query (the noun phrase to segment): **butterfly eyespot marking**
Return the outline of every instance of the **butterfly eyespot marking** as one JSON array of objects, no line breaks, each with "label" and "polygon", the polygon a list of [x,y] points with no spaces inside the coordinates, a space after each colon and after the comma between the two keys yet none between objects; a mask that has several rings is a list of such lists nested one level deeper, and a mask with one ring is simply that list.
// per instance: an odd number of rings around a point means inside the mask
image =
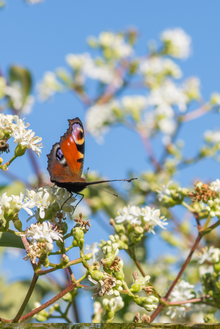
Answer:
[{"label": "butterfly eyespot marking", "polygon": [[56,152],[56,157],[57,159],[61,164],[65,166],[67,165],[66,160],[60,147],[58,145]]},{"label": "butterfly eyespot marking", "polygon": [[76,144],[79,145],[83,145],[84,143],[84,133],[82,127],[81,128],[80,124],[76,123],[74,125],[73,123],[72,130],[72,135]]}]

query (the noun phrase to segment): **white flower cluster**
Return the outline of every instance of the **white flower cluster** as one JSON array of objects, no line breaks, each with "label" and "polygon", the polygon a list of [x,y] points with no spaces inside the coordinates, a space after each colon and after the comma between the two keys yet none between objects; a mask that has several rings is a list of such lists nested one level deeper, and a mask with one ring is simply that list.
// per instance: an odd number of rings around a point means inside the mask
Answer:
[{"label": "white flower cluster", "polygon": [[167,182],[169,183],[165,185],[161,185],[159,189],[157,191],[158,194],[157,197],[160,203],[162,201],[164,197],[168,196],[169,197],[171,193],[170,192],[169,188],[168,188],[171,183],[172,185],[172,181],[169,181],[171,182]]},{"label": "white flower cluster", "polygon": [[199,82],[194,78],[192,78],[185,81],[185,82],[182,86],[178,86],[170,80],[166,79],[155,88],[151,89],[148,96],[141,95],[123,96],[120,101],[112,100],[108,103],[100,105],[94,105],[88,109],[86,120],[86,125],[87,131],[100,141],[102,137],[107,131],[109,126],[117,122],[124,121],[125,117],[131,117],[137,123],[139,128],[147,131],[148,135],[154,134],[158,129],[165,135],[170,136],[174,133],[177,126],[175,108],[178,108],[180,112],[184,112],[187,110],[187,106],[191,100],[199,98]]},{"label": "white flower cluster", "polygon": [[49,222],[44,222],[41,224],[42,223],[31,224],[31,227],[27,229],[25,233],[20,235],[23,235],[27,237],[35,240],[39,242],[44,242],[53,243],[53,240],[57,240],[63,241],[62,238],[63,237],[61,233],[57,231],[55,227]]},{"label": "white flower cluster", "polygon": [[210,186],[210,190],[211,189],[216,192],[219,193],[220,191],[220,180],[218,179],[216,179],[216,181],[211,182]]},{"label": "white flower cluster", "polygon": [[[50,205],[54,205],[56,202],[59,209],[62,207],[63,213],[68,215],[72,219],[71,214],[75,207],[71,205],[75,200],[74,196],[69,199],[70,194],[67,190],[54,186],[53,187],[48,186],[40,187],[36,193],[34,190],[26,190],[26,197],[24,197],[23,193],[20,193],[20,196],[13,196],[8,197],[6,192],[0,198],[0,215],[4,211],[11,209],[15,212],[19,212],[23,208],[31,217],[35,216],[37,220],[46,218],[45,217],[48,209]],[[36,206],[38,210],[33,213],[32,209]]]},{"label": "white flower cluster", "polygon": [[204,139],[207,143],[214,144],[219,144],[220,142],[220,130],[212,131],[209,130],[205,132],[204,135]]},{"label": "white flower cluster", "polygon": [[[181,280],[174,288],[170,295],[169,300],[171,302],[179,302],[194,298],[196,293],[192,293],[193,288],[194,290],[194,285],[190,285],[187,281]],[[171,319],[177,316],[178,317],[184,317],[187,309],[189,309],[191,305],[191,303],[187,303],[180,306],[169,306],[166,314],[170,316]]]},{"label": "white flower cluster", "polygon": [[124,208],[118,212],[119,214],[115,219],[116,224],[124,223],[125,224],[127,223],[139,225],[144,227],[147,223],[149,225],[149,229],[148,232],[151,233],[155,234],[154,227],[158,225],[159,226],[165,230],[165,226],[169,223],[166,223],[164,217],[160,217],[160,210],[158,209],[151,209],[151,208],[147,206],[144,208],[140,208],[136,206],[129,206]]},{"label": "white flower cluster", "polygon": [[89,44],[94,47],[99,47],[104,50],[104,53],[107,58],[113,58],[120,59],[128,57],[132,55],[133,51],[133,50],[132,46],[127,43],[124,38],[123,35],[119,34],[115,34],[111,32],[102,32],[99,36],[98,38],[92,37],[89,38],[88,41]]},{"label": "white flower cluster", "polygon": [[0,76],[0,100],[6,96],[10,98],[13,108],[18,111],[22,111],[24,113],[29,113],[31,110],[33,106],[34,102],[34,98],[32,95],[28,95],[24,101],[24,99],[22,93],[21,85],[19,83],[13,82],[9,85],[8,85],[6,80],[4,77]]},{"label": "white flower cluster", "polygon": [[148,100],[148,104],[152,106],[164,106],[162,105],[178,106],[180,112],[184,112],[186,111],[186,107],[188,100],[188,98],[184,92],[183,88],[179,87],[170,80],[166,80],[157,88],[152,90],[149,95]]},{"label": "white flower cluster", "polygon": [[83,54],[78,54],[80,55],[73,54],[69,54],[66,56],[66,60],[69,66],[80,75],[80,79],[83,83],[84,82],[86,77],[96,80],[98,80],[103,83],[106,84],[112,84],[116,87],[120,87],[122,83],[122,81],[115,73],[115,67],[111,63],[105,62],[99,59],[100,60],[93,60],[89,53],[85,53]]},{"label": "white flower cluster", "polygon": [[41,152],[42,144],[39,142],[43,139],[37,136],[33,136],[36,134],[30,129],[26,128],[30,125],[23,123],[25,122],[16,115],[5,115],[2,113],[0,113],[0,131],[2,131],[2,133],[7,132],[14,138],[14,142],[19,144],[23,146],[25,148],[30,148],[38,155],[38,157]]},{"label": "white flower cluster", "polygon": [[153,56],[147,59],[142,59],[139,64],[139,70],[140,74],[143,74],[145,79],[146,84],[151,87],[154,87],[160,84],[163,79],[167,76],[170,76],[176,79],[178,79],[182,77],[182,73],[180,68],[179,67],[175,62],[170,59],[157,56]]},{"label": "white flower cluster", "polygon": [[86,245],[85,247],[85,251],[86,250],[92,251],[91,252],[93,256],[92,259],[92,263],[94,263],[94,262],[99,260],[100,258],[101,260],[101,253],[103,257],[103,254],[101,250],[98,246],[98,242],[95,242],[90,245]]},{"label": "white flower cluster", "polygon": [[170,29],[163,31],[161,35],[161,39],[164,43],[165,51],[166,54],[174,57],[184,59],[188,58],[191,52],[191,40],[190,36],[185,33],[185,31],[180,28],[176,28],[174,29]]},{"label": "white flower cluster", "polygon": [[119,296],[114,298],[108,299],[104,298],[102,302],[105,309],[106,310],[110,312],[113,312],[114,313],[118,311],[124,307],[124,303],[121,296]]},{"label": "white flower cluster", "polygon": [[42,257],[42,255],[46,256],[47,254],[53,250],[53,241],[63,241],[63,235],[58,231],[57,231],[56,227],[49,222],[45,222],[41,223],[31,224],[31,227],[26,230],[25,232],[19,235],[24,236],[28,238],[31,238],[31,241],[29,245],[29,249],[27,250],[27,254],[24,259],[26,259],[24,260],[30,259],[32,263],[37,264],[36,259]]},{"label": "white flower cluster", "polygon": [[135,95],[131,96],[125,96],[121,99],[122,109],[125,113],[126,114],[133,114],[133,117],[137,117],[138,114],[144,110],[147,106],[147,97],[140,95]]},{"label": "white flower cluster", "polygon": [[98,281],[92,278],[91,275],[88,275],[88,280],[93,283],[93,285],[88,287],[84,287],[81,289],[88,291],[94,291],[92,298],[105,296],[104,295],[106,294],[110,296],[111,295],[119,296],[120,295],[120,291],[123,290],[122,285],[122,281],[120,280],[115,280],[117,279],[104,272],[103,275],[102,279],[101,279]]},{"label": "white flower cluster", "polygon": [[200,264],[200,265],[205,263],[206,261],[210,263],[218,263],[220,260],[220,250],[219,248],[215,248],[212,246],[208,247],[206,247],[202,249],[202,253],[201,253],[197,255],[199,259],[198,263]]},{"label": "white flower cluster", "polygon": [[62,206],[62,208],[63,214],[67,213],[67,215],[71,218],[71,214],[74,210],[74,206],[71,206],[71,202],[72,203],[76,200],[73,196],[69,198],[71,195],[66,189],[60,188],[56,186],[51,187],[49,186],[46,186],[39,188],[37,192],[33,190],[29,191],[30,190],[26,190],[26,196],[24,205],[23,205],[30,215],[33,216],[33,212],[29,209],[32,209],[37,206],[38,210],[34,215],[37,219],[40,218],[42,219],[45,218],[46,212],[50,205],[57,203],[60,210]]},{"label": "white flower cluster", "polygon": [[103,105],[95,105],[89,108],[87,112],[86,119],[86,130],[94,136],[99,142],[103,142],[102,135],[104,134],[109,130],[108,126],[116,122],[117,120],[116,112],[119,106],[118,102],[114,101],[112,101],[108,103]]},{"label": "white flower cluster", "polygon": [[63,92],[64,90],[64,86],[58,81],[56,76],[55,73],[51,72],[46,72],[44,75],[43,79],[37,86],[39,100],[44,101],[48,99],[53,96],[56,92]]},{"label": "white flower cluster", "polygon": [[214,191],[218,194],[214,199],[209,199],[207,202],[207,206],[205,206],[205,210],[207,210],[208,211],[210,216],[213,217],[218,216],[216,217],[220,218],[220,194],[219,196],[220,188],[220,181],[218,178],[217,180],[212,182],[210,185],[210,189]]}]

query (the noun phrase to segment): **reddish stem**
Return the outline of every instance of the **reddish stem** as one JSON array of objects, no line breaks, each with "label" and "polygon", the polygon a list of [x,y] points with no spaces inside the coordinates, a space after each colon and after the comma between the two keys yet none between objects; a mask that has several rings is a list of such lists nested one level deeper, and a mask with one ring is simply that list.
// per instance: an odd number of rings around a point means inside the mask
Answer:
[{"label": "reddish stem", "polygon": [[[173,282],[166,295],[164,299],[162,299],[166,302],[168,299],[173,289],[177,283],[180,278],[186,267],[190,261],[192,256],[198,245],[202,237],[202,234],[199,233],[197,238],[188,256],[183,265],[176,278]],[[165,306],[163,303],[160,303],[157,308],[153,313],[151,317],[151,323],[156,317],[162,310]]]}]

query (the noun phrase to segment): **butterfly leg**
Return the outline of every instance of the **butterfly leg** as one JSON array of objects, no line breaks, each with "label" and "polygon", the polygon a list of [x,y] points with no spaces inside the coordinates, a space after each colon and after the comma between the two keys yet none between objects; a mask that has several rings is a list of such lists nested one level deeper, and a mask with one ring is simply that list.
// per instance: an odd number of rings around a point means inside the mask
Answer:
[{"label": "butterfly leg", "polygon": [[83,200],[84,196],[83,194],[79,193],[76,194],[81,196],[81,198],[78,202],[75,207],[75,209],[82,200]]},{"label": "butterfly leg", "polygon": [[64,202],[61,207],[61,211],[64,205],[73,195],[74,194],[70,192],[71,194]]}]

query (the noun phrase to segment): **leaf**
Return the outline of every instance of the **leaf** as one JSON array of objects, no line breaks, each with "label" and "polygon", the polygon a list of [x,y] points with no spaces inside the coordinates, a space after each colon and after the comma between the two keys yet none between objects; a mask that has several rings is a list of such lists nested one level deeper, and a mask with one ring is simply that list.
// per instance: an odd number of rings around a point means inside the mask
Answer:
[{"label": "leaf", "polygon": [[24,103],[26,98],[30,93],[32,85],[32,78],[30,72],[26,69],[20,66],[15,66],[15,65],[10,67],[9,72],[10,81],[13,82],[18,82],[21,86],[23,98],[23,101]]},{"label": "leaf", "polygon": [[0,247],[11,247],[16,248],[25,249],[21,239],[20,237],[12,233],[8,232],[1,232],[0,235]]}]

